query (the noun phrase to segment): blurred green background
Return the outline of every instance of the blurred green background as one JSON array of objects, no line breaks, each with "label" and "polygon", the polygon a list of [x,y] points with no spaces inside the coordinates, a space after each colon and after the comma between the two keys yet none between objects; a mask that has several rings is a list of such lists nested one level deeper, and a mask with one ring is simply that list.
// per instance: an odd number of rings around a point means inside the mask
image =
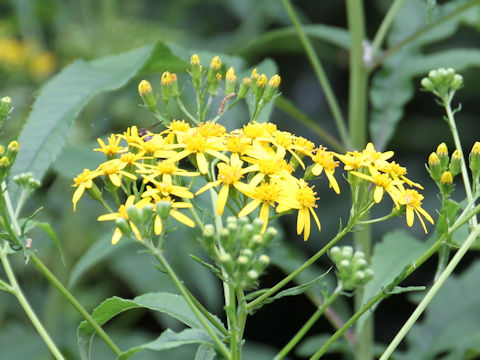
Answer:
[{"label": "blurred green background", "polygon": [[[15,109],[2,134],[2,144],[17,136],[42,84],[77,59],[88,60],[133,49],[159,40],[180,45],[193,53],[197,51],[235,55],[245,59],[246,69],[268,58],[274,61],[282,78],[281,93],[316,123],[337,137],[330,111],[307,58],[279,0],[214,0],[136,1],[0,0],[0,96],[11,96]],[[40,232],[34,238],[33,248],[59,278],[64,282],[87,309],[91,310],[103,300],[113,295],[130,298],[145,292],[176,291],[168,279],[153,268],[151,257],[137,253],[138,248],[123,239],[114,252],[101,257],[71,283],[76,264],[95,243],[103,242],[107,248],[112,231],[111,224],[97,223],[95,218],[104,212],[101,206],[86,197],[80,201],[76,214],[72,209],[72,178],[85,167],[94,168],[103,158],[91,152],[97,137],[106,138],[112,131],[121,132],[129,126],[149,127],[156,119],[138,106],[137,83],[142,78],[135,78],[122,89],[95,97],[80,114],[64,149],[42,182],[42,186],[29,203],[26,212],[45,206],[38,218],[51,222],[61,241],[65,254],[64,265],[51,242]],[[405,74],[399,66],[398,76],[413,92],[398,107],[398,127],[392,129],[393,135],[381,148],[395,151],[394,160],[408,168],[409,177],[425,186],[425,208],[433,215],[439,203],[434,182],[427,177],[424,165],[429,155],[442,140],[453,148],[447,125],[442,119],[443,113],[430,94],[420,91],[419,84],[422,74],[402,78]],[[19,253],[14,265],[27,296],[68,359],[77,359],[76,328],[82,319],[30,263],[26,265]],[[246,327],[247,351],[246,359],[269,359],[293,334],[316,308],[307,298],[281,300],[255,314]],[[340,217],[346,219],[350,205],[348,189],[343,180],[342,196],[335,196],[323,179],[315,186],[320,198],[318,213],[322,223],[322,233],[315,232],[306,244],[295,232],[294,217],[282,218],[279,224],[285,233],[285,241],[277,243],[276,253],[286,247],[301,254],[299,259],[315,252],[337,232]],[[184,250],[203,257],[195,239],[196,233],[180,228],[167,241],[167,256],[185,281],[212,312],[220,314],[222,309],[220,284],[211,274],[191,259]],[[0,359],[49,359],[50,355],[14,298],[6,293],[0,293]],[[119,316],[105,327],[124,348],[155,338],[165,327],[180,328],[175,321],[140,309]],[[467,153],[479,136],[478,115],[478,87],[479,79],[478,63],[461,71],[465,79],[465,87],[454,97],[463,109],[457,116],[459,132]],[[348,50],[321,36],[315,36],[313,31],[312,39],[345,115],[348,102]],[[478,7],[468,21],[459,23],[450,34],[440,35],[418,50],[426,55],[457,48],[478,49]],[[341,28],[347,27],[343,1],[295,1],[295,7],[303,24],[321,24]],[[376,340],[380,343],[389,341],[415,306],[404,296],[394,296],[380,306],[376,316]],[[280,128],[308,138],[318,144],[324,143],[313,127],[300,122],[276,108],[271,119]],[[368,37],[372,38],[388,6],[386,0],[365,1]],[[194,347],[167,352],[163,355],[146,352],[138,353],[133,359],[193,359]],[[378,242],[386,232],[395,227],[407,228],[402,217],[374,227],[373,238]],[[425,270],[414,274],[406,283],[418,285],[430,280],[436,263],[432,260],[425,265]],[[411,15],[428,24],[425,1],[412,1]],[[284,275],[278,267],[272,267],[262,282],[262,288],[272,285]],[[94,359],[113,359],[108,349],[95,339]],[[333,330],[328,322],[321,319],[311,333],[323,333]],[[395,102],[400,93],[383,91],[384,102]],[[404,38],[398,28],[404,26],[405,34],[412,30],[399,22],[392,44]],[[345,300],[336,307],[341,315],[347,317],[349,301]],[[420,239],[426,238],[417,223],[409,232]],[[389,117],[370,104],[370,116]],[[395,67],[377,69],[374,76],[382,72],[396,74]],[[161,74],[141,74],[155,84]],[[234,113],[232,121],[237,124],[242,121],[242,112]],[[328,269],[330,263],[324,258],[317,268]],[[462,268],[474,260],[474,253],[462,262]],[[375,210],[374,215],[389,211],[387,205]],[[454,198],[463,198],[460,187]],[[291,359],[304,358],[299,353]]]}]

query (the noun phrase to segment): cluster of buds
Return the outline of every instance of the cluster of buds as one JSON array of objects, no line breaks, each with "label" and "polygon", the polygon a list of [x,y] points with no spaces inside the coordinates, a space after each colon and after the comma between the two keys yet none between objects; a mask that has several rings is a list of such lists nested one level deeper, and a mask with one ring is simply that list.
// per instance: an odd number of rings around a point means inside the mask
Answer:
[{"label": "cluster of buds", "polygon": [[432,179],[435,181],[443,196],[449,196],[453,190],[453,180],[461,171],[463,155],[458,149],[454,151],[451,157],[449,157],[448,148],[445,143],[441,143],[437,148],[436,152],[431,153],[428,159],[428,164],[426,167]]},{"label": "cluster of buds", "polygon": [[428,77],[426,77],[421,80],[421,84],[425,90],[431,92],[437,96],[441,99],[445,100],[450,99],[457,90],[460,89],[463,84],[463,77],[459,74],[456,73],[454,69],[450,68],[447,69],[441,68],[429,71]]},{"label": "cluster of buds", "polygon": [[226,226],[217,232],[214,226],[210,224],[206,225],[203,232],[203,245],[211,257],[222,266],[222,277],[226,280],[239,285],[244,289],[251,289],[257,286],[258,280],[270,263],[270,258],[263,252],[268,245],[276,235],[277,231],[272,227],[268,227],[262,235],[261,231],[263,224],[262,220],[257,218],[251,222],[246,216],[238,219],[235,217],[228,217],[226,221]]},{"label": "cluster of buds", "polygon": [[6,149],[3,145],[0,145],[0,182],[6,179],[16,157],[19,149],[19,145],[17,141],[13,139],[8,145]]},{"label": "cluster of buds", "polygon": [[339,282],[344,290],[351,290],[364,285],[373,278],[374,272],[368,266],[368,264],[365,258],[365,254],[361,251],[354,251],[353,247],[349,246],[340,247],[336,246],[329,251],[329,256],[335,264],[337,269],[337,278]]}]

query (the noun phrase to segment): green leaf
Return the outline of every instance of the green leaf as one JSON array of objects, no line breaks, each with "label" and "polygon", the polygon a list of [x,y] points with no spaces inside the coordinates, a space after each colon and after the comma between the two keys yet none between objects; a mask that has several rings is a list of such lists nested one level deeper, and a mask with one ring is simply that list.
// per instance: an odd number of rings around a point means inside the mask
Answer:
[{"label": "green leaf", "polygon": [[[394,133],[398,122],[403,117],[404,107],[414,94],[414,89],[420,86],[412,82],[415,76],[425,74],[433,68],[444,67],[452,67],[458,70],[475,65],[480,66],[480,58],[476,49],[458,49],[442,51],[427,55],[422,52],[426,45],[446,38],[454,34],[461,23],[464,22],[476,27],[476,7],[472,8],[430,29],[400,49],[383,62],[381,70],[376,72],[372,79],[370,98],[372,106],[370,118],[370,131],[372,139],[378,149],[383,150]],[[404,2],[394,22],[387,42],[391,48],[427,25],[425,15],[428,11],[428,5],[422,0]],[[448,2],[443,5],[437,5],[432,21],[440,19],[453,12],[466,2],[462,0]]]},{"label": "green leaf", "polygon": [[222,273],[221,272],[217,267],[202,260],[196,256],[192,254],[189,254],[190,257],[197,262],[211,271],[213,274],[221,279],[223,279]]},{"label": "green leaf", "polygon": [[[101,326],[115,316],[127,310],[138,308],[143,308],[167,314],[180,321],[190,327],[198,329],[202,327],[198,320],[185,301],[182,296],[163,292],[145,294],[137,297],[132,300],[128,300],[117,297],[113,297],[106,300],[94,309],[92,316]],[[78,343],[80,356],[82,360],[89,359],[90,353],[91,342],[95,333],[93,327],[84,320],[78,327],[77,332]],[[219,334],[218,330],[214,329]]]},{"label": "green leaf", "polygon": [[73,287],[81,277],[81,276],[95,265],[101,261],[107,258],[119,250],[130,244],[128,241],[120,241],[118,244],[114,245],[111,244],[111,235],[109,234],[104,236],[93,244],[87,251],[78,261],[73,268],[70,275],[68,283],[69,288]]},{"label": "green leaf", "polygon": [[118,356],[117,360],[126,360],[136,353],[140,351],[148,349],[149,350],[161,351],[170,349],[185,345],[198,343],[204,345],[214,346],[208,333],[202,329],[186,329],[178,333],[176,333],[169,329],[167,329],[155,340],[136,347],[134,347],[124,352]]},{"label": "green leaf", "polygon": [[427,287],[423,286],[411,286],[405,287],[395,286],[393,290],[388,293],[393,294],[399,294],[403,293],[421,291],[425,291]]},{"label": "green leaf", "polygon": [[[300,357],[310,357],[332,336],[329,334],[321,334],[317,335],[311,336],[302,341],[295,351],[295,354]],[[336,341],[328,348],[327,353],[334,353],[353,354],[353,348],[344,340],[346,339],[341,338]]]},{"label": "green leaf", "polygon": [[153,46],[145,46],[138,49],[117,55],[110,56],[90,62],[80,60],[75,62],[64,69],[42,87],[18,139],[20,146],[19,152],[11,171],[12,175],[23,173],[28,171],[33,173],[34,177],[41,180],[63,146],[76,118],[83,107],[96,95],[103,92],[115,90],[124,85],[134,76],[149,57]]},{"label": "green leaf", "polygon": [[478,280],[480,276],[480,261],[473,264],[460,275],[451,275],[427,308],[423,321],[416,323],[407,335],[408,351],[403,358],[408,359],[414,358],[420,360],[437,358],[438,354],[450,353],[450,359],[464,359],[467,350],[480,352],[480,329],[478,325],[480,321],[480,293],[478,289]]},{"label": "green leaf", "polygon": [[196,353],[195,360],[212,360],[215,358],[216,354],[215,350],[210,346],[203,344],[201,344],[198,348],[198,349]]},{"label": "green leaf", "polygon": [[[303,48],[299,42],[297,33],[294,27],[287,27],[273,30],[254,38],[238,49],[237,48],[236,53],[245,56],[258,53],[270,53],[273,51],[280,51],[284,52],[290,50],[303,51]],[[350,49],[350,36],[347,30],[327,25],[315,24],[317,25],[306,25],[302,27],[306,35],[313,40],[317,40],[346,49]]]},{"label": "green leaf", "polygon": [[[380,291],[392,283],[397,276],[403,271],[405,267],[418,259],[429,247],[434,239],[427,242],[420,242],[404,230],[394,230],[384,236],[383,240],[375,245],[373,255],[371,261],[371,268],[374,272],[374,276],[372,280],[365,285],[363,302],[366,302]],[[358,322],[359,327],[371,313],[370,310],[360,318]]]},{"label": "green leaf", "polygon": [[37,222],[36,226],[42,229],[48,237],[52,240],[60,254],[61,259],[63,263],[65,263],[64,258],[64,254],[61,245],[60,241],[57,236],[55,232],[50,224],[46,222]]},{"label": "green leaf", "polygon": [[[134,301],[122,299],[117,297],[113,297],[106,300],[99,305],[94,311],[92,315],[99,325],[102,325],[110,319],[122,312],[139,307]],[[77,330],[77,337],[80,359],[85,360],[90,359],[90,353],[91,343],[96,330],[86,321],[82,321]]]},{"label": "green leaf", "polygon": [[91,142],[86,144],[73,144],[69,143],[65,145],[58,157],[53,165],[53,169],[60,175],[70,180],[81,173],[84,168],[91,169],[97,168],[100,163],[105,160],[105,155],[97,151],[92,151],[92,149],[98,146],[98,142]]}]

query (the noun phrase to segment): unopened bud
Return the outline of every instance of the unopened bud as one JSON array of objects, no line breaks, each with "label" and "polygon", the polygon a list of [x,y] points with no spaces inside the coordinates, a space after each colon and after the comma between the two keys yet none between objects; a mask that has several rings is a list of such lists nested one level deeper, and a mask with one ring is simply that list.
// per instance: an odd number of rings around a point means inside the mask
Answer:
[{"label": "unopened bud", "polygon": [[156,100],[150,83],[146,80],[142,80],[139,84],[138,87],[138,91],[143,101],[145,106],[151,111],[154,111],[156,108]]},{"label": "unopened bud", "polygon": [[171,206],[171,202],[169,201],[160,201],[156,203],[156,212],[163,221],[166,221],[168,218],[170,214]]},{"label": "unopened bud", "polygon": [[11,101],[10,97],[6,96],[7,97],[2,97],[0,100],[0,126],[2,121],[6,119],[10,112],[12,108]]},{"label": "unopened bud", "polygon": [[219,261],[220,263],[229,275],[231,275],[233,274],[234,266],[234,261],[231,255],[227,253],[224,253],[219,256]]},{"label": "unopened bud", "polygon": [[463,158],[462,154],[460,150],[456,149],[453,153],[450,162],[449,166],[449,170],[452,174],[453,178],[461,172],[462,158]]},{"label": "unopened bud", "polygon": [[446,168],[447,168],[449,160],[448,152],[448,148],[446,144],[444,143],[440,143],[437,148],[436,153],[440,161],[440,165],[443,172]]},{"label": "unopened bud", "polygon": [[435,86],[433,82],[428,78],[424,78],[421,80],[421,84],[424,89],[428,91],[433,92],[435,88]]},{"label": "unopened bud", "polygon": [[265,103],[270,101],[276,94],[278,92],[278,88],[280,84],[281,80],[280,76],[276,73],[270,80],[264,94],[264,101]]},{"label": "unopened bud", "polygon": [[469,166],[472,172],[472,173],[477,175],[480,171],[480,142],[475,142],[470,153],[469,158]]},{"label": "unopened bud", "polygon": [[245,98],[251,86],[251,79],[249,78],[243,78],[242,82],[240,86],[237,94],[237,98]]},{"label": "unopened bud", "polygon": [[449,171],[445,171],[441,176],[440,182],[445,185],[451,185],[453,182],[453,177],[451,172]]},{"label": "unopened bud", "polygon": [[455,91],[459,89],[460,89],[463,84],[463,76],[462,76],[459,74],[455,74],[451,82],[451,88]]}]

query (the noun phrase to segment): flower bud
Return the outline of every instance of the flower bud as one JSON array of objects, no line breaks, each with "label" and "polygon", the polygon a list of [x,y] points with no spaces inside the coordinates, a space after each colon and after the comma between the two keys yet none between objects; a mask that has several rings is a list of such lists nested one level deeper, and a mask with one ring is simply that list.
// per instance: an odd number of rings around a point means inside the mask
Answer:
[{"label": "flower bud", "polygon": [[13,164],[18,153],[19,148],[19,144],[16,140],[12,140],[14,141],[11,141],[7,147],[7,148],[5,156],[9,159],[11,165],[12,164]]},{"label": "flower bud", "polygon": [[337,263],[341,261],[343,257],[342,258],[342,253],[341,249],[337,246],[335,246],[330,249],[329,256],[333,261],[335,263]]},{"label": "flower bud", "polygon": [[445,171],[448,165],[449,159],[448,152],[448,148],[446,144],[444,143],[440,143],[437,148],[436,153],[440,161],[440,164],[442,171]]},{"label": "flower bud", "polygon": [[252,269],[247,272],[247,276],[250,281],[253,282],[259,279],[259,274],[256,270]]},{"label": "flower bud", "polygon": [[91,198],[97,201],[101,202],[103,198],[102,192],[101,191],[95,183],[94,184],[93,182],[91,187],[87,189],[87,192]]},{"label": "flower bud", "polygon": [[262,255],[258,257],[253,266],[256,271],[258,271],[259,274],[262,274],[268,266],[270,263],[270,259],[267,255],[263,254]]},{"label": "flower bud", "polygon": [[469,166],[472,172],[472,173],[476,173],[480,172],[480,142],[475,142],[470,153],[469,158]]},{"label": "flower bud", "polygon": [[439,157],[438,157],[437,153],[433,152],[429,155],[428,162],[428,170],[433,180],[438,183],[440,179],[443,170],[442,170]]},{"label": "flower bud", "polygon": [[237,94],[237,98],[242,99],[240,98],[245,98],[251,86],[251,79],[249,78],[243,78],[242,82],[240,86]]},{"label": "flower bud", "polygon": [[0,181],[3,181],[7,177],[9,169],[10,169],[11,165],[10,161],[9,160],[6,156],[4,156],[0,158]]},{"label": "flower bud", "polygon": [[263,220],[259,218],[255,218],[252,223],[253,227],[253,232],[254,234],[258,234],[260,233],[263,226]]},{"label": "flower bud", "polygon": [[452,90],[456,91],[456,90],[460,89],[463,84],[463,76],[462,76],[459,74],[455,74],[451,82],[451,86]]},{"label": "flower bud", "polygon": [[5,119],[6,119],[10,112],[12,108],[11,100],[10,97],[6,96],[7,97],[2,97],[0,100],[0,127],[2,123]]},{"label": "flower bud", "polygon": [[[115,220],[115,221],[117,228],[119,228],[122,234],[126,234],[127,235],[131,233],[131,229],[129,224],[127,220],[125,218],[121,217],[120,217]],[[118,242],[119,238],[117,241]]]},{"label": "flower bud", "polygon": [[250,258],[244,255],[241,255],[237,258],[236,263],[238,269],[239,275],[243,274],[248,270],[250,266],[251,260]]},{"label": "flower bud", "polygon": [[276,73],[270,80],[265,91],[265,93],[263,98],[265,103],[270,101],[275,95],[278,91],[278,88],[280,84],[281,80],[280,76]]},{"label": "flower bud", "polygon": [[252,90],[257,101],[261,101],[260,100],[265,92],[267,83],[267,78],[265,74],[260,74],[253,83]]},{"label": "flower bud", "polygon": [[342,255],[344,259],[351,259],[351,258],[353,254],[353,247],[349,246],[344,246],[342,249]]},{"label": "flower bud", "polygon": [[261,248],[263,244],[263,236],[259,234],[255,234],[251,239],[249,243],[249,248],[254,251],[255,251]]},{"label": "flower bud", "polygon": [[262,236],[263,238],[262,242],[262,246],[265,247],[277,236],[278,232],[274,227],[267,227],[266,231],[265,232]]},{"label": "flower bud", "polygon": [[230,276],[233,274],[235,263],[234,265],[234,261],[232,257],[229,253],[224,253],[219,256],[219,262]]},{"label": "flower bud", "polygon": [[428,91],[433,92],[435,90],[435,86],[433,82],[428,78],[424,78],[421,80],[421,84],[424,89]]},{"label": "flower bud", "polygon": [[158,216],[163,220],[161,221],[166,221],[168,218],[170,214],[171,206],[171,202],[169,201],[158,201],[156,204],[156,212]]},{"label": "flower bud", "polygon": [[446,185],[451,185],[453,182],[453,177],[451,172],[449,171],[445,171],[441,176],[440,183]]},{"label": "flower bud", "polygon": [[234,68],[232,67],[230,67],[226,73],[225,80],[226,81],[225,86],[225,94],[227,95],[235,92],[236,86],[237,78],[234,72]]},{"label": "flower bud", "polygon": [[453,153],[450,162],[449,166],[449,170],[454,178],[457,175],[461,172],[462,158],[463,158],[462,154],[460,150],[456,149]]},{"label": "flower bud", "polygon": [[178,83],[177,75],[174,73],[172,73],[171,76],[171,94],[176,100],[180,95],[180,93]]},{"label": "flower bud", "polygon": [[192,55],[190,60],[191,68],[190,67],[191,74],[193,81],[193,86],[198,92],[201,88],[202,78],[202,68],[200,64],[200,60],[198,54],[193,54],[195,55]]},{"label": "flower bud", "polygon": [[249,223],[244,226],[243,227],[241,232],[240,233],[240,242],[242,245],[242,247],[247,247],[251,237],[254,233],[254,228],[252,224]]},{"label": "flower bud", "polygon": [[167,103],[170,99],[171,95],[171,91],[170,91],[172,80],[171,74],[167,71],[166,71],[162,74],[161,79],[161,83],[162,87],[161,89],[161,93],[163,101]]}]

